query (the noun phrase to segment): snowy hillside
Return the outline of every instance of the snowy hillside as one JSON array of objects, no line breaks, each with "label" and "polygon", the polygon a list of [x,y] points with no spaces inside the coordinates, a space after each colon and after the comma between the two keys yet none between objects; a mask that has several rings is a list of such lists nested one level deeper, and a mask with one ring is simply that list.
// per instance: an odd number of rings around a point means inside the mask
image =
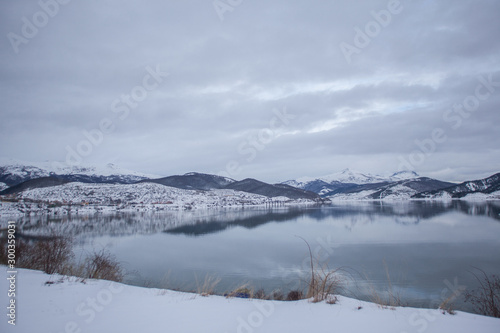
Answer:
[{"label": "snowy hillside", "polygon": [[418,194],[417,197],[427,199],[447,199],[460,198],[468,200],[481,200],[500,199],[500,172],[484,179],[464,182],[460,184],[448,187],[442,190],[428,191]]},{"label": "snowy hillside", "polygon": [[[306,300],[289,302],[209,296],[166,290],[142,288],[101,280],[83,280],[71,277],[51,276],[38,271],[19,269],[17,275],[17,288],[19,292],[16,299],[17,313],[15,327],[8,324],[8,316],[0,321],[0,332],[144,332],[174,332],[178,333],[207,332],[273,332],[302,333],[313,332],[390,333],[413,332],[440,333],[444,332],[465,333],[475,332],[488,333],[498,333],[500,325],[500,319],[471,314],[458,311],[452,315],[437,309],[424,309],[396,307],[391,308],[340,296],[335,304],[328,304],[324,301],[317,303]],[[0,290],[8,290],[8,280],[4,278],[0,280]]]},{"label": "snowy hillside", "polygon": [[91,204],[103,205],[124,203],[125,204],[142,203],[146,204],[163,203],[170,203],[182,206],[186,204],[201,205],[215,205],[233,201],[238,202],[246,202],[261,203],[267,201],[267,197],[229,190],[197,191],[187,190],[183,190],[162,185],[149,183],[125,185],[127,184],[95,184],[72,183],[64,185],[46,188],[28,190],[21,193],[19,197],[27,199],[45,201],[57,201],[65,203],[79,203],[84,202]]},{"label": "snowy hillside", "polygon": [[6,184],[2,182],[0,182],[0,192],[8,188],[9,186]]},{"label": "snowy hillside", "polygon": [[63,178],[73,181],[82,180],[86,180],[100,182],[110,182],[133,183],[144,179],[157,177],[159,176],[145,174],[121,168],[111,163],[104,166],[71,166],[57,162],[27,162],[10,159],[0,162],[0,181],[10,186],[15,185],[28,180],[56,175],[61,176],[68,176]]},{"label": "snowy hillside", "polygon": [[413,179],[408,179],[394,182],[378,184],[368,184],[355,186],[341,193],[336,193],[329,195],[325,195],[331,200],[407,200],[424,191],[440,189],[445,188],[451,185],[451,183],[443,182],[433,179],[425,177],[421,177]]},{"label": "snowy hillside", "polygon": [[277,197],[271,198],[261,195],[227,189],[218,189],[207,191],[179,189],[152,183],[128,184],[101,184],[69,183],[64,185],[26,190],[17,194],[12,198],[17,202],[5,202],[0,205],[0,215],[4,215],[24,213],[28,214],[37,213],[56,213],[64,214],[72,212],[83,212],[125,210],[171,210],[242,206],[247,205],[264,205],[280,203],[296,204],[301,203],[314,203],[314,201],[305,199],[292,200],[286,197]]}]

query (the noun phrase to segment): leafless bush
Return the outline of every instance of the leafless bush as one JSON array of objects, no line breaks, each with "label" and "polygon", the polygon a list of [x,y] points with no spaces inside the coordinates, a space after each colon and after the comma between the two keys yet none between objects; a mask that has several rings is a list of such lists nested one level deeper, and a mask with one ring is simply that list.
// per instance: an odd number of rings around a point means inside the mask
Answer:
[{"label": "leafless bush", "polygon": [[253,298],[257,299],[268,300],[270,299],[270,296],[267,295],[264,289],[260,289],[254,292],[253,297]]},{"label": "leafless bush", "polygon": [[100,252],[95,252],[89,257],[85,261],[84,268],[85,266],[85,275],[84,277],[92,279],[101,279],[119,282],[123,281],[123,273],[119,263],[113,255],[105,250],[98,251]]},{"label": "leafless bush", "polygon": [[17,251],[16,255],[17,259],[16,263],[18,267],[38,270],[42,270],[48,274],[52,274],[56,273],[65,274],[71,261],[74,256],[72,249],[72,241],[70,238],[60,237],[56,237],[47,240],[37,241],[31,244],[25,242],[19,241],[16,249]]},{"label": "leafless bush", "polygon": [[272,291],[271,296],[272,299],[274,300],[281,301],[285,299],[283,292],[279,289]]},{"label": "leafless bush", "polygon": [[482,277],[478,277],[476,273],[472,273],[481,286],[478,289],[466,292],[465,299],[466,302],[470,302],[474,307],[475,311],[480,314],[493,317],[500,318],[500,277],[495,275],[489,276],[482,270],[475,268],[481,273]]},{"label": "leafless bush", "polygon": [[288,301],[296,301],[300,300],[304,298],[303,295],[302,291],[298,290],[293,290],[289,292],[286,299]]},{"label": "leafless bush", "polygon": [[[83,278],[102,279],[120,282],[123,280],[123,273],[122,269],[114,256],[106,251],[95,252],[78,264],[74,262],[74,255],[72,245],[72,239],[67,237],[62,237],[54,236],[49,239],[30,241],[18,240],[16,244],[16,266],[20,268],[24,268],[44,271],[48,274],[52,274],[56,273],[66,275],[70,275]],[[0,263],[7,264],[7,248],[6,244],[0,244]]]}]

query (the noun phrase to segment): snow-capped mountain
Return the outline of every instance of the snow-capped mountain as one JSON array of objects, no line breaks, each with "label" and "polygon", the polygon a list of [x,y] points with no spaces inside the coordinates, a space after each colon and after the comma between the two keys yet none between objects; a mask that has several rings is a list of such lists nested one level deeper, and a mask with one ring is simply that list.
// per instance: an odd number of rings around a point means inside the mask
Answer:
[{"label": "snow-capped mountain", "polygon": [[77,181],[91,183],[133,183],[145,179],[158,177],[159,176],[145,174],[121,168],[111,163],[104,166],[71,166],[57,162],[26,162],[10,159],[0,163],[0,182],[4,183],[8,186],[13,186],[29,180],[45,177],[55,177],[69,181]]},{"label": "snow-capped mountain", "polygon": [[292,186],[299,187],[305,186],[309,183],[315,181],[321,181],[330,184],[334,183],[365,184],[399,181],[401,180],[419,178],[418,174],[412,171],[403,171],[394,173],[388,176],[375,175],[373,174],[354,171],[346,169],[340,172],[316,178],[307,177],[299,178],[296,180],[290,180],[282,183]]},{"label": "snow-capped mountain", "polygon": [[340,172],[317,178],[303,177],[296,180],[290,180],[282,183],[284,184],[292,186],[317,193],[323,196],[325,196],[330,193],[334,193],[351,189],[357,185],[376,184],[385,184],[405,180],[415,179],[419,177],[417,173],[409,171],[396,172],[387,176],[376,175],[353,171],[349,169],[346,169]]},{"label": "snow-capped mountain", "polygon": [[425,177],[419,177],[419,178],[400,180],[401,181],[388,182],[372,184],[356,185],[344,191],[340,191],[328,193],[325,196],[332,200],[406,200],[411,198],[417,194],[424,191],[438,190],[454,185],[451,183],[445,182]]},{"label": "snow-capped mountain", "polygon": [[414,197],[418,198],[435,199],[439,198],[450,199],[456,198],[475,199],[500,199],[500,172],[484,179],[472,181],[468,181],[439,190],[422,192]]}]

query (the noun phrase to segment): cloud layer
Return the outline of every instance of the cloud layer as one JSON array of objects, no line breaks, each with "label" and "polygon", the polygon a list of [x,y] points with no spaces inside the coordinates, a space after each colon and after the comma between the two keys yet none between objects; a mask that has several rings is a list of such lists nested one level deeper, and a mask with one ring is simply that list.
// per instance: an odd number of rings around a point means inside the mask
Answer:
[{"label": "cloud layer", "polygon": [[96,1],[43,0],[0,3],[0,95],[3,102],[0,127],[1,156],[30,160],[55,160],[89,164],[111,162],[140,171],[165,175],[195,171],[225,174],[237,179],[253,177],[269,181],[279,181],[302,176],[320,176],[348,167],[365,171],[383,173],[401,168],[411,168],[422,174],[449,180],[461,180],[486,176],[500,170],[500,77],[499,2],[494,0],[464,1],[401,0],[360,2],[260,1],[150,1],[143,3],[132,1]]}]

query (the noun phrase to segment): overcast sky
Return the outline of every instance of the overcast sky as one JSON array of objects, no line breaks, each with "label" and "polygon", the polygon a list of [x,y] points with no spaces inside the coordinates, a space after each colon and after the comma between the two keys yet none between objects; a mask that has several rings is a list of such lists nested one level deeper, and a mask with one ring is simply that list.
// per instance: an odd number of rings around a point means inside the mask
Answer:
[{"label": "overcast sky", "polygon": [[423,175],[453,181],[481,178],[500,171],[500,0],[307,1],[303,0],[203,0],[102,1],[92,0],[0,1],[0,96],[1,100],[0,155],[28,161],[58,160],[64,163],[99,164],[112,163],[141,172],[168,175],[190,172],[223,173],[236,179],[251,177],[273,182],[306,176],[321,176],[347,168],[375,173],[412,169]]}]

